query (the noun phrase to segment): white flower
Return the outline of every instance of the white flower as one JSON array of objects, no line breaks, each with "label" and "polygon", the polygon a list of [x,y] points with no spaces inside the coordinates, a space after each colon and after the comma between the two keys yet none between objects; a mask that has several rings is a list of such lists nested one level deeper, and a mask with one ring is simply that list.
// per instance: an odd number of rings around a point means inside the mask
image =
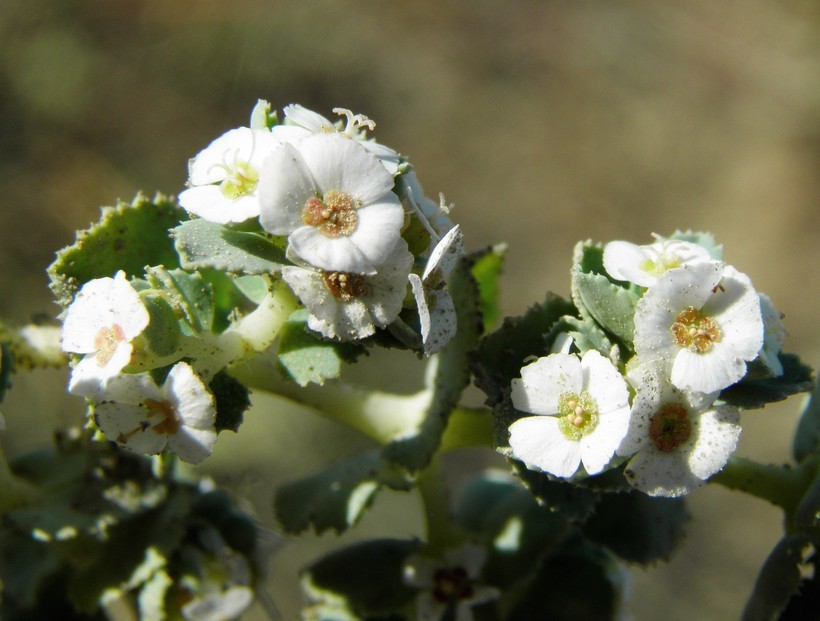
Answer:
[{"label": "white flower", "polygon": [[120,271],[112,278],[93,279],[83,286],[66,312],[62,333],[61,346],[64,351],[86,355],[73,369],[69,385],[69,392],[83,396],[89,396],[119,373],[129,363],[133,349],[131,341],[144,331],[149,322],[149,315],[136,291],[127,280],[124,272]]},{"label": "white flower", "polygon": [[604,266],[608,274],[618,280],[631,282],[643,287],[648,287],[654,284],[659,276],[671,269],[698,262],[709,261],[711,258],[708,250],[700,245],[680,240],[662,238],[656,235],[657,241],[652,244],[640,246],[626,241],[612,241],[605,245],[603,258]]},{"label": "white flower", "polygon": [[178,199],[181,206],[189,212],[205,219],[218,223],[241,222],[259,215],[258,183],[262,163],[281,142],[268,130],[243,127],[231,130],[219,137],[189,162],[189,188],[180,193]]},{"label": "white flower", "polygon": [[447,279],[463,252],[463,236],[458,225],[445,235],[433,250],[421,277],[412,273],[408,276],[417,305],[420,322],[424,354],[428,356],[440,351],[456,333],[456,312],[452,298],[446,288]]},{"label": "white flower", "polygon": [[779,358],[779,354],[785,341],[787,334],[782,321],[782,314],[777,311],[770,297],[764,293],[760,293],[760,304],[764,329],[764,337],[763,344],[758,356],[760,360],[773,376],[782,376],[784,371]]},{"label": "white flower", "polygon": [[470,544],[446,550],[444,560],[418,555],[412,555],[407,559],[404,569],[404,583],[422,590],[416,598],[416,621],[440,621],[449,613],[455,621],[473,621],[472,607],[498,598],[501,592],[494,587],[483,585],[478,582],[486,557],[486,553],[483,548]]},{"label": "white flower", "polygon": [[298,104],[291,104],[283,108],[285,119],[285,124],[279,127],[290,129],[300,128],[306,133],[328,133],[337,132],[359,142],[363,147],[376,156],[391,176],[396,176],[402,157],[394,150],[366,137],[366,130],[373,131],[376,123],[362,114],[353,114],[350,110],[343,108],[333,108],[333,113],[346,117],[346,122],[343,128],[341,119],[333,122],[325,117]]},{"label": "white flower", "polygon": [[214,592],[195,598],[182,607],[181,612],[186,621],[225,621],[238,618],[250,605],[254,598],[252,590],[245,586],[233,586],[221,592]]},{"label": "white flower", "polygon": [[303,260],[323,270],[373,275],[396,245],[405,218],[399,199],[392,193],[393,178],[361,145],[338,134],[312,134],[298,142],[298,149],[285,142],[265,162],[260,179],[261,223],[264,229],[275,235],[289,235],[289,248]]},{"label": "white flower", "polygon": [[529,467],[561,477],[572,477],[582,462],[587,473],[593,475],[604,470],[626,433],[629,420],[629,397],[626,382],[612,363],[595,350],[589,350],[580,360],[576,354],[551,354],[521,368],[522,378],[512,380],[512,400],[514,408],[537,415],[518,419],[509,427],[511,454]]},{"label": "white flower", "polygon": [[763,324],[758,296],[747,276],[720,262],[711,261],[687,265],[662,274],[637,303],[634,319],[635,329],[634,343],[636,352],[644,364],[661,361],[671,370],[671,381],[675,386],[684,390],[707,393],[718,391],[740,380],[746,372],[746,362],[755,359],[763,344]]},{"label": "white flower", "polygon": [[619,455],[632,456],[623,473],[631,485],[649,495],[675,497],[690,493],[710,477],[722,469],[736,448],[741,429],[739,425],[739,411],[735,407],[727,405],[712,406],[715,394],[684,393],[671,385],[657,365],[640,368],[641,381],[633,403],[631,419],[627,435],[618,450]]},{"label": "white flower", "polygon": [[282,277],[309,311],[308,326],[327,337],[345,340],[361,339],[373,334],[376,328],[384,328],[395,320],[402,308],[409,274],[414,259],[401,238],[376,274],[368,275],[334,271],[327,271],[310,267],[287,266],[282,268]]},{"label": "white flower", "polygon": [[123,374],[114,379],[102,390],[95,395],[95,422],[109,439],[135,452],[147,454],[157,454],[165,448],[166,444],[184,461],[198,464],[211,454],[216,439],[215,420],[216,412],[213,396],[187,363],[181,362],[173,367],[162,387],[158,387],[148,374]]}]

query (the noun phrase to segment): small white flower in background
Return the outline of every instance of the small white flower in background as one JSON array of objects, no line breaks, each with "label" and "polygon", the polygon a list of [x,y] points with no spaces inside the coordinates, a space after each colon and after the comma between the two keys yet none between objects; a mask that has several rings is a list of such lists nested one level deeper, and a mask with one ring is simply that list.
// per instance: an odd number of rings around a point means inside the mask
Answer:
[{"label": "small white flower in background", "polygon": [[376,274],[369,275],[323,270],[311,267],[287,266],[282,268],[282,277],[309,312],[308,326],[326,337],[347,340],[361,339],[373,334],[376,328],[384,328],[395,320],[402,308],[407,286],[407,278],[413,263],[413,256],[408,250],[406,242],[400,239]]},{"label": "small white flower in background", "polygon": [[124,374],[115,378],[102,390],[94,396],[96,403],[94,411],[97,425],[109,439],[137,453],[156,454],[162,451],[166,445],[182,460],[191,463],[199,463],[211,454],[217,436],[215,428],[216,411],[213,396],[187,363],[181,362],[173,367],[162,387],[158,387],[148,374]]},{"label": "small white flower in background", "polygon": [[439,352],[455,334],[457,329],[455,308],[452,298],[446,288],[446,281],[463,252],[463,236],[458,226],[454,226],[441,240],[433,250],[421,277],[412,273],[408,276],[417,305],[420,321],[423,346],[425,357]]},{"label": "small white flower in background", "polygon": [[671,269],[698,262],[709,261],[711,257],[708,250],[700,245],[680,240],[663,238],[655,235],[657,241],[651,244],[642,246],[624,241],[612,241],[605,245],[603,258],[604,266],[608,274],[617,280],[631,282],[643,287],[649,287],[655,283],[657,278]]},{"label": "small white flower in background", "polygon": [[86,355],[73,369],[69,384],[69,391],[80,396],[89,396],[117,375],[129,363],[133,348],[132,341],[143,332],[149,322],[149,315],[138,294],[126,278],[124,272],[120,271],[112,278],[95,279],[85,283],[66,312],[60,347],[67,352]]},{"label": "small white flower in background", "polygon": [[760,304],[764,329],[764,338],[762,347],[759,353],[759,358],[764,365],[775,377],[783,375],[784,370],[779,358],[779,354],[785,341],[787,334],[782,321],[783,315],[777,311],[770,297],[764,293],[760,293]]},{"label": "small white flower in background", "polygon": [[288,235],[289,249],[304,261],[323,270],[361,274],[374,274],[396,245],[404,220],[403,208],[392,190],[393,178],[376,159],[357,142],[335,133],[310,135],[298,142],[298,148],[285,142],[266,161],[260,178],[261,224],[265,230],[275,235]]},{"label": "small white flower in background", "polygon": [[636,374],[640,383],[634,400],[628,434],[617,451],[619,455],[632,457],[625,468],[624,473],[629,483],[639,490],[651,496],[677,497],[691,492],[724,467],[736,447],[740,433],[739,412],[735,407],[727,405],[712,405],[716,394],[685,393],[670,385],[660,366],[643,366]]},{"label": "small white flower in background", "polygon": [[238,618],[253,602],[254,596],[252,589],[244,586],[233,586],[221,592],[214,592],[194,599],[183,606],[181,612],[186,621],[226,621]]},{"label": "small white flower in background", "polygon": [[278,127],[288,131],[297,128],[304,130],[304,135],[311,133],[328,133],[337,132],[357,141],[366,149],[379,159],[391,176],[396,176],[402,157],[394,150],[366,137],[366,130],[373,131],[376,123],[364,115],[354,114],[349,110],[344,108],[333,108],[333,112],[346,118],[344,128],[341,120],[331,121],[325,117],[298,104],[291,104],[283,108],[285,119],[284,124]]},{"label": "small white flower in background", "polygon": [[416,621],[439,621],[449,614],[457,621],[473,621],[472,607],[496,599],[500,596],[500,591],[494,587],[480,584],[479,579],[486,557],[486,551],[478,546],[468,544],[463,546],[445,551],[444,560],[418,555],[412,555],[406,560],[403,574],[405,584],[421,590],[416,599]]},{"label": "small white flower in background", "polygon": [[587,473],[593,475],[603,471],[626,434],[629,421],[629,396],[626,381],[610,361],[594,350],[590,350],[580,358],[574,354],[551,354],[521,368],[521,379],[512,379],[512,402],[516,409],[537,415],[516,420],[509,428],[511,454],[529,467],[564,478],[573,476],[582,462]]},{"label": "small white flower in background", "polygon": [[667,365],[673,385],[683,390],[707,393],[718,391],[740,380],[746,374],[746,363],[756,358],[763,344],[763,323],[758,295],[747,276],[720,262],[710,261],[688,265],[665,272],[637,303],[634,318],[635,330],[634,343],[636,352],[644,364],[660,361]]},{"label": "small white flower in background", "polygon": [[258,182],[262,163],[281,142],[276,136],[267,130],[242,127],[228,131],[195,156],[189,163],[189,188],[180,193],[178,199],[181,206],[190,213],[216,223],[242,222],[259,214]]}]

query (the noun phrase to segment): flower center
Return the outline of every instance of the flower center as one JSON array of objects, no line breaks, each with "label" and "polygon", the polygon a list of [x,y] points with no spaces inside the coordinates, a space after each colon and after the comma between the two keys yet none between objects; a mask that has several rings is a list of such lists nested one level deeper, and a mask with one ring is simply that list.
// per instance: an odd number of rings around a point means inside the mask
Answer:
[{"label": "flower center", "polygon": [[666,404],[651,417],[648,435],[659,451],[667,453],[673,451],[689,439],[692,431],[692,426],[687,409],[680,404]]},{"label": "flower center", "polygon": [[583,391],[579,394],[571,393],[564,393],[559,399],[558,412],[560,417],[558,423],[559,429],[568,439],[577,441],[594,430],[597,426],[599,418],[597,404],[587,391]]},{"label": "flower center", "polygon": [[306,225],[317,227],[326,236],[332,238],[350,235],[356,228],[358,222],[357,205],[352,196],[337,190],[332,190],[324,194],[322,199],[315,197],[308,199],[303,207],[302,214],[303,221]]},{"label": "flower center", "polygon": [[325,285],[332,294],[339,302],[346,303],[365,294],[368,288],[365,275],[341,272],[329,272],[323,271],[322,274]]},{"label": "flower center", "polygon": [[220,183],[220,188],[224,196],[229,199],[234,200],[246,195],[253,193],[257,188],[259,174],[257,170],[247,162],[236,162],[230,166],[225,166],[226,176],[224,180]]},{"label": "flower center", "polygon": [[159,434],[175,434],[179,431],[180,425],[180,421],[175,408],[169,401],[165,400],[160,401],[152,399],[146,399],[144,402],[148,410],[147,417],[157,416],[161,417],[158,423],[152,425],[152,430]]},{"label": "flower center", "polygon": [[112,324],[114,325],[102,327],[98,332],[94,340],[94,346],[96,350],[96,361],[100,367],[104,367],[109,363],[120,343],[124,342],[127,340],[123,330],[118,324]]},{"label": "flower center", "polygon": [[679,313],[671,327],[672,334],[676,344],[683,348],[687,348],[696,353],[705,353],[711,350],[713,344],[721,340],[721,332],[717,323],[694,307],[690,306]]},{"label": "flower center", "polygon": [[451,568],[443,568],[436,571],[433,577],[434,584],[433,591],[433,596],[436,601],[442,604],[448,604],[469,598],[473,593],[473,586],[466,570],[461,567],[453,567]]}]

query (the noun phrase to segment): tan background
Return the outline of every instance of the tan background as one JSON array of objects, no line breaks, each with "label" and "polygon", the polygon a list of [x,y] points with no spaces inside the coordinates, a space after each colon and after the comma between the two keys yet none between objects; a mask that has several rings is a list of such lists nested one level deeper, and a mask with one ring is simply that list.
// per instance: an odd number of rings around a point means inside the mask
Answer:
[{"label": "tan background", "polygon": [[[467,1],[444,0],[413,2],[90,0],[7,0],[0,5],[0,180],[0,314],[21,323],[33,313],[55,314],[44,272],[56,248],[71,242],[74,230],[96,219],[99,205],[130,198],[139,189],[177,193],[186,179],[186,160],[225,130],[245,123],[256,98],[266,98],[278,107],[296,101],[326,114],[337,105],[375,118],[379,140],[410,156],[429,195],[446,194],[472,248],[507,240],[510,250],[503,286],[506,314],[519,314],[548,289],[567,294],[570,251],[578,239],[650,241],[650,233],[668,234],[678,227],[712,230],[724,244],[726,259],[751,276],[786,315],[790,348],[812,364],[819,362],[817,273],[820,269],[818,29],[820,13],[815,2],[795,0],[653,2]],[[764,557],[778,537],[779,512],[758,501],[710,487],[692,496],[693,536],[673,562],[635,575],[632,608],[636,620],[735,619]],[[262,524],[270,524],[270,486],[316,468],[321,458],[288,452],[286,446],[315,446],[331,456],[355,451],[355,437],[261,398],[241,434],[222,438],[208,470],[251,491]],[[61,395],[64,374],[40,373],[22,378],[4,407],[9,429],[2,441],[12,455],[45,442],[54,425],[79,421],[82,405]],[[798,402],[745,414],[741,453],[772,461],[785,461]],[[418,532],[421,519],[412,496],[384,495],[352,537]],[[287,547],[273,567],[272,593],[288,619],[295,615],[294,568],[301,555]],[[310,552],[338,543],[326,536],[310,545]]]}]

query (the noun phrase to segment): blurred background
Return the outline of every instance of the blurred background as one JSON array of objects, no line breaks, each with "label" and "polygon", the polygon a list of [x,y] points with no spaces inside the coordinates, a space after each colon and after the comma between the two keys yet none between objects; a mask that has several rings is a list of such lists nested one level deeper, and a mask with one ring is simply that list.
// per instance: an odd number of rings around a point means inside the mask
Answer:
[{"label": "blurred background", "polygon": [[[258,97],[278,108],[295,101],[329,116],[332,107],[342,106],[377,120],[377,139],[410,157],[429,196],[443,192],[472,249],[503,241],[510,245],[503,283],[505,314],[520,314],[549,289],[567,295],[572,247],[579,239],[651,241],[650,233],[668,234],[677,228],[709,229],[724,245],[726,258],[773,298],[791,334],[786,346],[815,367],[820,361],[819,316],[820,228],[818,157],[820,153],[820,4],[802,0],[691,0],[686,3],[440,0],[415,2],[214,0],[2,0],[0,8],[0,315],[20,324],[39,313],[55,316],[44,270],[56,249],[73,242],[74,231],[98,219],[99,206],[130,199],[139,189],[177,194],[187,178],[187,160],[224,131],[245,124]],[[720,489],[705,488],[691,496],[691,538],[670,563],[635,572],[630,607],[636,621],[665,617],[666,621],[737,618],[761,563],[781,533],[779,511],[760,502]],[[250,497],[259,522],[271,527],[270,492],[274,485],[308,473],[326,460],[352,453],[362,444],[355,436],[272,399],[258,397],[240,434],[225,434],[204,470]],[[3,408],[9,430],[1,438],[7,454],[18,454],[47,442],[54,427],[81,421],[83,405],[63,394],[64,373],[40,372],[20,377]],[[299,604],[296,569],[313,554],[354,538],[418,533],[422,520],[412,496],[384,493],[370,516],[342,541],[330,536],[312,539],[299,550],[285,545],[272,563],[271,592],[285,619],[295,618]],[[787,460],[800,398],[744,415],[740,453],[776,463]],[[482,452],[461,456],[470,463],[501,463]],[[282,451],[284,446],[317,447],[315,453]]]}]

